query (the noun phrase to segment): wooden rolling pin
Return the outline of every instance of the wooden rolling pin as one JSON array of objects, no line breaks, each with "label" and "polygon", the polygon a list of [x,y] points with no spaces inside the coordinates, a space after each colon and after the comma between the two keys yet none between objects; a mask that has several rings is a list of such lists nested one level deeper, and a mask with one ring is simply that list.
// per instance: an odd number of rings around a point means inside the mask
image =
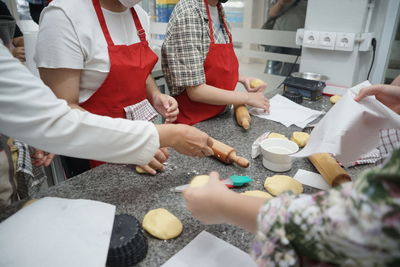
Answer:
[{"label": "wooden rolling pin", "polygon": [[312,155],[308,157],[311,162],[327,182],[330,185],[334,187],[341,184],[345,182],[351,181],[351,177],[349,175],[337,162],[330,154],[326,153],[318,153]]},{"label": "wooden rolling pin", "polygon": [[233,148],[213,138],[211,138],[213,142],[212,149],[214,153],[214,157],[221,161],[226,163],[228,164],[235,163],[239,166],[245,168],[247,168],[250,164],[248,160],[242,157],[236,155],[236,150]]},{"label": "wooden rolling pin", "polygon": [[245,105],[235,105],[234,107],[235,117],[237,122],[239,126],[241,126],[246,130],[250,128],[250,126],[251,118],[247,108]]}]

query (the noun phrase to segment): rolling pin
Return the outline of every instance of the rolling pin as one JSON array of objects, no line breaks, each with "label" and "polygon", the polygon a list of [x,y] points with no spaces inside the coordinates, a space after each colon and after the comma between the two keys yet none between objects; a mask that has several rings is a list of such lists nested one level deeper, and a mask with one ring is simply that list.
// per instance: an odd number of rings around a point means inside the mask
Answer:
[{"label": "rolling pin", "polygon": [[233,148],[221,142],[216,140],[213,138],[211,138],[213,142],[212,149],[214,153],[214,155],[213,156],[219,160],[228,164],[235,163],[239,166],[245,168],[247,168],[250,164],[248,160],[242,157],[236,155],[236,150]]},{"label": "rolling pin", "polygon": [[250,126],[251,118],[247,108],[245,105],[235,105],[234,107],[235,117],[237,122],[239,126],[241,126],[246,130],[250,128]]},{"label": "rolling pin", "polygon": [[328,184],[334,187],[341,184],[346,182],[351,181],[351,177],[349,175],[337,162],[330,154],[326,153],[319,153],[309,156],[308,158],[318,171],[321,174]]}]

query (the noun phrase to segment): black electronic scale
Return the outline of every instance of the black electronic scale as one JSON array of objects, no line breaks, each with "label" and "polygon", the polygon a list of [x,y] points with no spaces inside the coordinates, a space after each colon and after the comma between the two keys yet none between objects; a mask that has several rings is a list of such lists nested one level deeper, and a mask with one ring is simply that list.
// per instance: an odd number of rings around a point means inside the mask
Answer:
[{"label": "black electronic scale", "polygon": [[322,96],[322,91],[325,86],[326,86],[325,82],[313,80],[306,79],[298,77],[288,77],[283,81],[284,87],[284,93],[298,94],[302,96],[305,100],[315,101],[319,100]]}]

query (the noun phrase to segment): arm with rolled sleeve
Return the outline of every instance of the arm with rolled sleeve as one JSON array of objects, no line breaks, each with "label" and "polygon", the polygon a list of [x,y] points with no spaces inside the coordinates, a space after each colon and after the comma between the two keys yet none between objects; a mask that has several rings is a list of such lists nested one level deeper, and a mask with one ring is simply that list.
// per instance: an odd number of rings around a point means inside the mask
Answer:
[{"label": "arm with rolled sleeve", "polygon": [[88,158],[116,163],[125,163],[146,164],[151,160],[160,145],[159,136],[156,128],[151,122],[138,121],[134,122],[122,119],[113,119],[106,117],[98,116],[78,110],[69,108],[66,102],[57,98],[40,80],[35,77],[22,65],[15,59],[11,55],[4,46],[0,44],[0,132],[18,139],[38,148],[54,153],[83,158]]}]

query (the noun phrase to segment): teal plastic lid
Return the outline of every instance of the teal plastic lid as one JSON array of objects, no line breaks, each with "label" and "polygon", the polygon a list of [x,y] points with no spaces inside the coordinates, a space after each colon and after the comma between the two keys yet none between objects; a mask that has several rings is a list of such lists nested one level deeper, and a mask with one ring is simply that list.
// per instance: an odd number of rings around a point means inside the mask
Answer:
[{"label": "teal plastic lid", "polygon": [[248,176],[244,176],[232,175],[231,177],[230,175],[230,180],[231,180],[234,186],[241,186],[245,184],[253,181],[253,179],[252,179]]}]

